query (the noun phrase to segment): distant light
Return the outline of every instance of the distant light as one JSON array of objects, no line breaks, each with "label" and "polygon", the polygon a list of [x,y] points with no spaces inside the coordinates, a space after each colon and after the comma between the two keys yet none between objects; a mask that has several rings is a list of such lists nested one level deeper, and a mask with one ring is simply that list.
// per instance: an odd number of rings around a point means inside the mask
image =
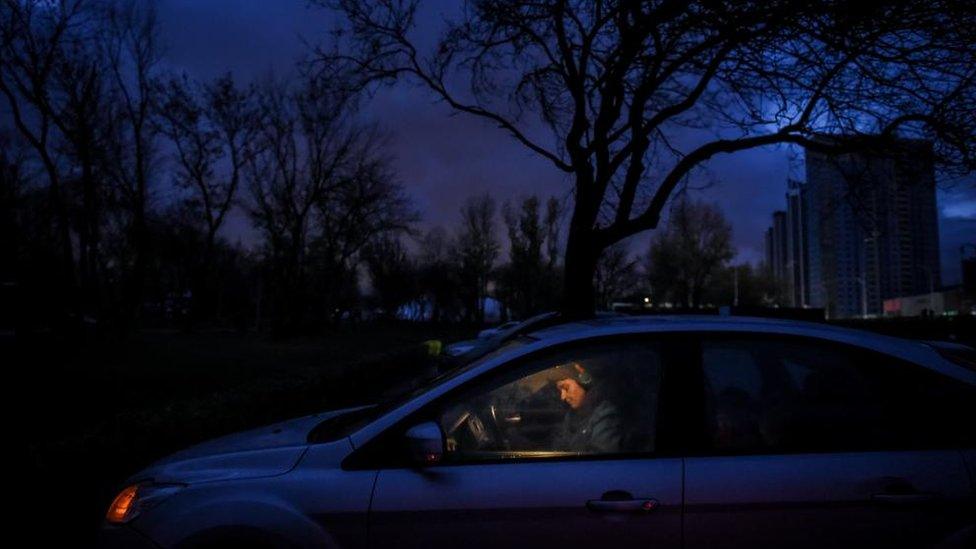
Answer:
[{"label": "distant light", "polygon": [[650,302],[650,298],[648,297],[644,297],[643,300],[645,304],[649,304]]}]

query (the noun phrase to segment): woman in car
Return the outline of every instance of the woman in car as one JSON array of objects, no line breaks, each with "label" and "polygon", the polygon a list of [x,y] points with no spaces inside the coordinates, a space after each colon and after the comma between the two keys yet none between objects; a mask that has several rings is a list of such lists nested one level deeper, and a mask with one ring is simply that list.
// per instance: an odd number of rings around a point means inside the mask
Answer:
[{"label": "woman in car", "polygon": [[620,451],[623,434],[623,423],[621,414],[617,406],[609,399],[601,384],[578,362],[571,362],[553,367],[553,375],[560,398],[569,408],[560,427],[556,431],[553,442],[553,450],[586,453],[614,453]]}]

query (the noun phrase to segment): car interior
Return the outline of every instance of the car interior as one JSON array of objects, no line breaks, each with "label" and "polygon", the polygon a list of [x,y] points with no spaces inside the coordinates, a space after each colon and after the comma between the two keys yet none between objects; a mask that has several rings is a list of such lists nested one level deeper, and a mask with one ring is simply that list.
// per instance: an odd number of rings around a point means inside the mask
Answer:
[{"label": "car interior", "polygon": [[446,435],[448,459],[458,461],[499,458],[504,456],[559,455],[568,453],[553,446],[553,438],[571,409],[560,398],[556,385],[556,367],[570,360],[581,364],[595,378],[593,384],[587,391],[587,398],[596,398],[608,401],[620,419],[619,453],[653,452],[655,445],[655,428],[661,367],[660,355],[654,347],[645,345],[621,346],[616,345],[577,351],[531,361],[514,376],[509,376],[465,395],[446,407],[441,415],[441,425]]}]

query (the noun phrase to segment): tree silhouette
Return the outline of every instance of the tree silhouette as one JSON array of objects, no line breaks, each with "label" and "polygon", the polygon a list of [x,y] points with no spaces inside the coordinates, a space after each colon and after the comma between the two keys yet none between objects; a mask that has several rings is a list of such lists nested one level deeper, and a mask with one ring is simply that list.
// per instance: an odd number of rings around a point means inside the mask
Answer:
[{"label": "tree silhouette", "polygon": [[634,293],[638,286],[637,259],[632,258],[624,243],[617,243],[604,250],[597,264],[594,281],[599,307],[608,311],[611,307],[614,299],[624,297]]},{"label": "tree silhouette", "polygon": [[[852,140],[834,144],[828,135],[905,134],[934,140],[944,165],[971,171],[976,165],[974,152],[976,79],[976,4],[962,0],[924,1],[872,4],[823,0],[754,2],[581,0],[479,0],[467,3],[429,51],[418,45],[430,29],[417,29],[418,0],[317,0],[344,13],[348,30],[336,33],[336,42],[317,53],[331,71],[343,65],[358,76],[359,88],[408,78],[420,83],[456,111],[479,117],[502,129],[574,180],[574,201],[566,248],[563,308],[569,313],[588,314],[594,306],[593,275],[603,248],[658,225],[670,196],[696,169],[716,155],[781,143],[799,144],[820,150],[850,149]],[[540,136],[540,125],[550,130],[551,140]]]},{"label": "tree silhouette", "polygon": [[717,206],[685,199],[675,205],[666,224],[653,235],[649,251],[647,267],[653,297],[657,305],[667,302],[681,306],[695,308],[702,306],[705,292],[718,272],[733,256],[731,227]]},{"label": "tree silhouette", "polygon": [[172,79],[162,85],[161,106],[157,115],[160,130],[174,146],[176,163],[175,184],[192,192],[188,206],[196,212],[195,218],[201,222],[204,233],[204,245],[195,279],[193,295],[195,315],[200,318],[214,293],[213,264],[218,232],[235,202],[245,166],[254,149],[253,142],[257,133],[258,112],[253,97],[253,90],[238,90],[229,73],[204,86],[200,86],[185,77]]},{"label": "tree silhouette", "polygon": [[559,215],[558,202],[552,197],[547,203],[545,213],[540,212],[540,201],[535,195],[522,200],[517,208],[506,202],[503,208],[503,216],[509,238],[509,262],[499,269],[497,294],[517,318],[526,318],[543,311],[552,310],[558,297],[559,275],[557,271],[558,251],[558,227]]},{"label": "tree silhouette", "polygon": [[467,198],[461,209],[461,225],[457,234],[454,252],[459,272],[461,299],[464,304],[467,320],[480,323],[484,322],[484,302],[488,294],[488,281],[499,252],[499,245],[495,232],[494,216],[496,208],[495,203],[488,193]]}]

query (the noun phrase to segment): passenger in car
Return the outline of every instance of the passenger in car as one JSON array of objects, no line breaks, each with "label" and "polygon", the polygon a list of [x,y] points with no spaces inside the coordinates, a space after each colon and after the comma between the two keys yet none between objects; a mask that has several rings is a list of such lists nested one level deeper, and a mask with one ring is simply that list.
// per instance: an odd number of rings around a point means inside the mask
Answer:
[{"label": "passenger in car", "polygon": [[560,427],[556,431],[553,442],[553,450],[585,453],[614,453],[620,451],[623,429],[622,417],[618,408],[611,400],[607,398],[600,383],[580,363],[572,362],[557,366],[552,369],[552,376],[561,399],[569,408]]}]

